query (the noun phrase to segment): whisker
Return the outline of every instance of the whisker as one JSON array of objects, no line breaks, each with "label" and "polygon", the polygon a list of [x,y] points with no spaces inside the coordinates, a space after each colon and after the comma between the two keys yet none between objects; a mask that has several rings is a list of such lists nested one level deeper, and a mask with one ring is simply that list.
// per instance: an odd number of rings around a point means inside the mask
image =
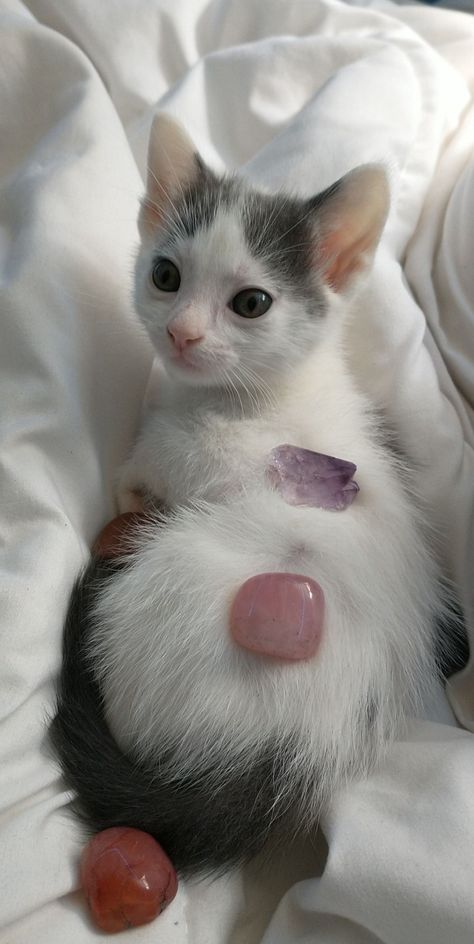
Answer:
[{"label": "whisker", "polygon": [[158,178],[149,164],[147,164],[147,171],[168,202],[174,210],[174,216],[167,211],[165,206],[147,198],[146,198],[150,205],[157,210],[160,214],[164,216],[171,228],[177,231],[182,238],[187,236],[182,221],[181,215],[178,211],[178,209],[171,196],[169,189],[166,189]]},{"label": "whisker", "polygon": [[187,236],[182,220],[182,214],[179,213],[168,192],[158,180],[153,172],[150,168],[150,173],[156,183],[164,193],[166,198],[172,206],[174,213],[167,209],[165,205],[161,204],[147,196],[145,199],[149,206],[156,210],[159,215],[167,225],[171,235],[175,234],[183,239]]},{"label": "whisker", "polygon": [[269,229],[274,222],[279,218],[286,207],[286,204],[283,202],[280,203],[276,202],[274,207],[268,218],[263,230],[259,235],[258,240],[259,246],[263,243],[266,235]]},{"label": "whisker", "polygon": [[276,398],[270,386],[251,368],[247,365],[241,363],[234,368],[234,371],[245,390],[257,414],[262,414],[262,406],[267,406],[268,409],[272,410],[276,409]]},{"label": "whisker", "polygon": [[230,374],[227,370],[225,373],[226,381],[226,385],[229,391],[233,391],[238,399],[241,411],[241,415],[244,416],[245,414],[244,406],[238,388],[233,381]]},{"label": "whisker", "polygon": [[277,404],[275,395],[269,384],[250,367],[246,364],[241,364],[240,368],[246,377],[248,381],[252,384],[256,391],[260,393],[264,402],[271,409],[276,409]]},{"label": "whisker", "polygon": [[258,402],[255,397],[252,393],[251,389],[247,387],[245,380],[245,376],[241,370],[238,365],[234,367],[234,371],[236,378],[242,386],[245,393],[249,399],[254,409],[258,412],[259,408]]},{"label": "whisker", "polygon": [[278,244],[283,239],[298,226],[302,223],[314,212],[313,207],[310,207],[305,214],[301,217],[285,231],[279,236],[277,240],[275,240],[274,245]]}]

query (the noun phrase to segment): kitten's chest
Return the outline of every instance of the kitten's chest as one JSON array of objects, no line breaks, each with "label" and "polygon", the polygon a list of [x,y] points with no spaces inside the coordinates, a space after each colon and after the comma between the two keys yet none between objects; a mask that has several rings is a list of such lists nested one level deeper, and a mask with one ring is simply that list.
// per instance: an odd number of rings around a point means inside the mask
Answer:
[{"label": "kitten's chest", "polygon": [[223,415],[218,411],[199,409],[178,415],[162,410],[151,416],[148,436],[152,432],[157,470],[162,485],[161,497],[172,506],[194,499],[221,502],[243,490],[249,490],[264,484],[271,452],[276,446],[287,443],[345,458],[352,458],[348,441],[349,429],[344,436],[344,424],[331,422],[330,418],[315,415],[315,411],[297,409],[251,418],[235,418]]},{"label": "kitten's chest", "polygon": [[155,453],[159,467],[159,474],[166,493],[163,497],[172,505],[196,498],[211,501],[222,501],[245,488],[252,487],[264,479],[266,463],[272,448],[282,441],[282,431],[276,428],[277,424],[250,419],[237,420],[209,411],[196,411],[190,415],[175,417],[161,413],[156,414],[153,423],[153,433],[156,443]]}]

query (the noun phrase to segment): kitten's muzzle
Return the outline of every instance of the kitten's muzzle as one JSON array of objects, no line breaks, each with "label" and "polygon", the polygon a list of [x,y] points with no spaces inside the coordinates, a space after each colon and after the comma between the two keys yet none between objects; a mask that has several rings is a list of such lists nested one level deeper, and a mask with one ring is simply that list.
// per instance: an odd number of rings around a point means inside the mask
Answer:
[{"label": "kitten's muzzle", "polygon": [[183,353],[187,349],[196,345],[203,340],[203,335],[192,329],[192,326],[182,325],[176,325],[172,323],[172,326],[167,326],[167,333],[173,345],[179,353]]}]

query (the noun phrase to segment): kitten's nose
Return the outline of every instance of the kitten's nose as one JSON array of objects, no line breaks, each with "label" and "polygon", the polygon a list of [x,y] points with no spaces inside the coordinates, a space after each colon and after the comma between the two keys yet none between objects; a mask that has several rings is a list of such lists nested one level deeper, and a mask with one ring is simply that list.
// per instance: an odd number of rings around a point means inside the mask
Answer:
[{"label": "kitten's nose", "polygon": [[167,332],[174,345],[181,353],[185,348],[196,344],[202,340],[203,336],[200,334],[190,326],[182,326],[174,325],[171,327],[167,326]]}]

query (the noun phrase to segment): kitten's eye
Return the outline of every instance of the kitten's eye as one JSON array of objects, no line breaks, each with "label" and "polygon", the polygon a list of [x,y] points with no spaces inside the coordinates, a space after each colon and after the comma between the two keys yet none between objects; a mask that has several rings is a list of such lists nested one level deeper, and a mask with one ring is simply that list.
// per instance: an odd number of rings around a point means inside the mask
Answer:
[{"label": "kitten's eye", "polygon": [[242,317],[249,318],[256,318],[266,313],[272,304],[272,298],[265,292],[259,289],[248,289],[240,292],[234,297],[230,303],[231,309]]},{"label": "kitten's eye", "polygon": [[157,261],[152,271],[152,279],[154,284],[159,290],[172,293],[177,292],[180,286],[180,274],[175,264],[169,260],[164,258]]}]

